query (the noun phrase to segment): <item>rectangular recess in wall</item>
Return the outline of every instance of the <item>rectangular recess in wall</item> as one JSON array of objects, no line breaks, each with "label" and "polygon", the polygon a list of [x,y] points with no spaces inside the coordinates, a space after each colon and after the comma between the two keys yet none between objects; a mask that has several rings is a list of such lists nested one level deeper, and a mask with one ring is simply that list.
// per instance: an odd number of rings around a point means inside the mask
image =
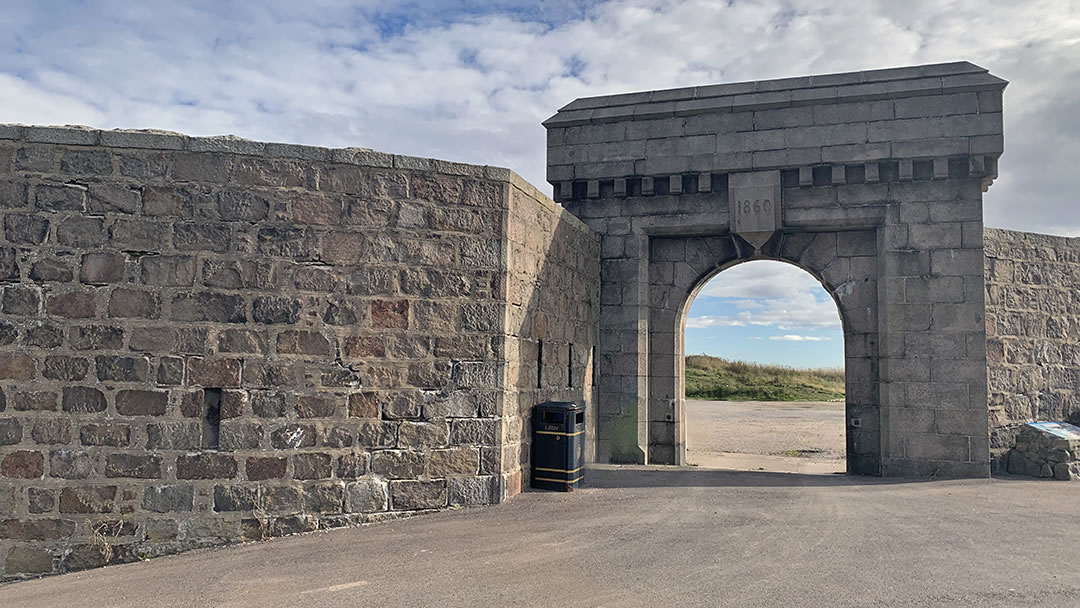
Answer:
[{"label": "rectangular recess in wall", "polygon": [[203,412],[201,446],[205,449],[218,449],[220,438],[221,402],[222,388],[204,388],[203,393]]},{"label": "rectangular recess in wall", "polygon": [[598,380],[598,371],[599,369],[598,365],[597,348],[595,345],[591,347],[591,379],[590,388],[595,387]]},{"label": "rectangular recess in wall", "polygon": [[568,345],[567,376],[567,388],[573,388],[573,366],[574,346],[572,343]]},{"label": "rectangular recess in wall", "polygon": [[543,369],[543,354],[544,344],[542,340],[539,340],[537,347],[537,365],[536,386],[539,390],[543,387],[542,383]]}]

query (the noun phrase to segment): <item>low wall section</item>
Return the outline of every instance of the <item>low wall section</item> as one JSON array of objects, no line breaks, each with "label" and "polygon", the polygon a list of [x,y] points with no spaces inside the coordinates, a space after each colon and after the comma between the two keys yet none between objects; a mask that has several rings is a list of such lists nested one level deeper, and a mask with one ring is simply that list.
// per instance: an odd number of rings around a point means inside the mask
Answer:
[{"label": "low wall section", "polygon": [[1064,420],[1080,424],[1080,266],[1080,239],[997,229],[985,229],[984,236],[986,295],[987,362],[992,457],[999,470],[1003,470],[1002,458],[1012,446],[1017,433],[1024,423],[1042,420]]}]

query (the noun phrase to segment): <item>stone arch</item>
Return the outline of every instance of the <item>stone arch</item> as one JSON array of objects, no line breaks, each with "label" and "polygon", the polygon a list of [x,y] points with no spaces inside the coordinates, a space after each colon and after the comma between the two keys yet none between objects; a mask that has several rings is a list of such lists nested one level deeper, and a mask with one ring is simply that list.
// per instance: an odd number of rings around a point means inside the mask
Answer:
[{"label": "stone arch", "polygon": [[1007,83],[974,64],[959,62],[884,70],[646,92],[574,100],[545,122],[548,135],[548,176],[557,201],[602,236],[595,451],[598,462],[675,462],[679,444],[675,429],[676,337],[681,303],[702,278],[729,260],[761,256],[793,261],[822,280],[842,303],[848,378],[849,467],[852,472],[897,476],[982,477],[989,469],[982,193],[992,184],[1003,147],[1001,94]]},{"label": "stone arch", "polygon": [[876,369],[877,359],[871,355],[876,342],[878,260],[876,230],[839,232],[779,233],[758,251],[736,236],[702,237],[664,237],[651,239],[649,272],[650,290],[650,351],[648,455],[650,463],[685,464],[684,361],[685,322],[689,306],[700,289],[713,277],[736,265],[755,260],[770,260],[794,265],[814,277],[831,297],[841,318],[845,343],[845,364],[847,391],[847,441],[849,471],[864,474],[880,473]]}]

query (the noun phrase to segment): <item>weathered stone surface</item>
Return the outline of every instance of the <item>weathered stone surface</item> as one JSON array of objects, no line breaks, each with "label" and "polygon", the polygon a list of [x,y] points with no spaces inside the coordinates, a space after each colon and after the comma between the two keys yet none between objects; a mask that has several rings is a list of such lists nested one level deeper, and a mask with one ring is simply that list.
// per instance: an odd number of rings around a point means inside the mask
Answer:
[{"label": "weathered stone surface", "polygon": [[345,507],[347,512],[354,513],[368,513],[388,510],[388,482],[375,478],[368,478],[349,483],[346,487]]},{"label": "weathered stone surface", "polygon": [[57,503],[56,494],[53,490],[41,488],[28,488],[27,492],[28,502],[28,509],[31,514],[37,514],[48,513],[54,510]]},{"label": "weathered stone surface", "polygon": [[31,245],[39,245],[45,242],[49,232],[50,223],[48,219],[34,215],[10,214],[4,217],[5,236],[8,242],[16,244]]},{"label": "weathered stone surface", "polygon": [[426,481],[408,480],[390,481],[391,509],[399,510],[436,509],[446,507],[448,503],[448,492],[445,480]]},{"label": "weathered stone surface", "polygon": [[341,397],[331,394],[322,394],[318,395],[303,395],[298,398],[297,409],[297,416],[301,418],[325,418],[334,417],[338,409],[338,402]]},{"label": "weathered stone surface", "polygon": [[261,448],[263,436],[263,428],[261,424],[238,421],[229,421],[221,423],[219,449],[223,451],[248,450]]},{"label": "weathered stone surface", "polygon": [[1008,454],[1008,473],[1019,475],[1067,480],[1080,479],[1080,457],[1080,428],[1067,423],[1039,422],[1023,426],[1015,438],[1013,448]]},{"label": "weathered stone surface", "polygon": [[38,315],[41,302],[41,296],[39,290],[35,287],[10,286],[3,289],[2,306],[2,311],[6,314],[27,316]]},{"label": "weathered stone surface", "polygon": [[268,353],[268,342],[266,336],[257,331],[228,329],[218,332],[217,352],[222,353],[240,353],[263,354]]},{"label": "weathered stone surface", "polygon": [[500,490],[497,477],[491,476],[470,477],[458,478],[448,480],[449,492],[449,505],[454,506],[477,506],[495,503],[499,500]]},{"label": "weathered stone surface", "polygon": [[396,301],[376,300],[371,303],[371,322],[373,327],[388,329],[408,329],[409,308],[408,301],[402,300]]},{"label": "weathered stone surface", "polygon": [[348,414],[350,417],[363,418],[371,418],[376,419],[380,417],[380,410],[378,393],[369,392],[349,394],[348,403]]},{"label": "weathered stone surface", "polygon": [[182,293],[175,296],[171,303],[171,318],[178,321],[214,322],[227,323],[243,323],[247,322],[246,303],[243,297],[239,296],[215,293]]},{"label": "weathered stone surface", "polygon": [[73,280],[74,275],[70,261],[63,259],[55,259],[49,258],[35,262],[31,268],[29,276],[31,280],[38,282],[69,282]]},{"label": "weathered stone surface", "polygon": [[89,189],[89,209],[95,213],[116,213],[133,214],[137,212],[141,201],[141,196],[138,190],[114,184],[103,183],[99,184],[90,184]]},{"label": "weathered stone surface", "polygon": [[322,356],[328,356],[332,354],[333,349],[329,340],[322,333],[309,331],[290,330],[278,333],[276,350],[280,354],[292,354]]},{"label": "weathered stone surface", "polygon": [[302,505],[301,497],[299,489],[291,486],[268,486],[263,488],[262,499],[262,508],[271,513],[287,513],[299,511]]},{"label": "weathered stone surface", "polygon": [[171,449],[180,450],[196,450],[201,447],[202,433],[201,424],[196,422],[165,422],[146,425],[146,449],[151,450]]},{"label": "weathered stone surface", "polygon": [[16,418],[0,418],[0,445],[13,445],[18,443],[22,440],[23,430],[22,424],[20,420]]},{"label": "weathered stone surface", "polygon": [[158,513],[179,512],[192,511],[194,496],[194,487],[190,485],[163,485],[161,486],[147,486],[144,491],[142,506],[146,510]]},{"label": "weathered stone surface", "polygon": [[0,476],[9,478],[30,479],[37,479],[44,476],[44,457],[42,452],[22,450],[6,454],[0,461]]},{"label": "weathered stone surface", "polygon": [[193,285],[197,267],[195,258],[188,256],[151,255],[140,258],[140,277],[142,284],[160,287],[189,287]]},{"label": "weathered stone surface", "polygon": [[33,380],[36,370],[36,366],[34,360],[28,355],[17,353],[0,353],[0,379],[22,381]]},{"label": "weathered stone surface", "polygon": [[257,502],[257,489],[253,487],[215,485],[213,493],[213,509],[218,512],[233,511],[250,511],[254,510]]},{"label": "weathered stone surface", "polygon": [[31,429],[31,436],[34,441],[39,444],[57,444],[61,445],[70,443],[72,438],[72,428],[71,421],[59,418],[47,418],[43,419],[39,418],[33,422]]},{"label": "weathered stone surface", "polygon": [[69,293],[50,294],[47,299],[46,307],[48,314],[71,319],[90,318],[96,317],[97,312],[96,298],[93,293],[83,292],[67,292]]},{"label": "weathered stone surface", "polygon": [[117,493],[117,486],[69,487],[61,488],[59,503],[59,511],[63,514],[83,514],[112,513],[116,508],[115,500]]},{"label": "weathered stone surface", "polygon": [[294,324],[299,320],[300,306],[299,301],[291,298],[277,297],[260,297],[253,300],[253,310],[252,317],[255,322],[266,324]]},{"label": "weathered stone surface", "polygon": [[125,331],[119,327],[99,325],[89,325],[73,328],[69,334],[69,342],[73,349],[78,350],[118,350],[122,345]]},{"label": "weathered stone surface", "polygon": [[76,357],[61,355],[54,355],[45,357],[44,363],[41,370],[44,377],[52,380],[73,381],[80,381],[84,379],[89,371],[90,363],[88,359],[81,357]]},{"label": "weathered stone surface", "polygon": [[370,462],[370,454],[367,452],[355,452],[341,455],[338,459],[336,474],[339,479],[356,479],[368,473]]},{"label": "weathered stone surface", "polygon": [[88,479],[93,469],[93,464],[89,453],[81,450],[60,449],[51,451],[49,455],[49,476],[54,478],[71,479]]},{"label": "weathered stone surface", "polygon": [[66,519],[34,518],[36,519],[8,519],[0,520],[0,538],[20,540],[55,540],[70,537],[75,531],[76,525],[74,521]]},{"label": "weathered stone surface", "polygon": [[287,459],[283,457],[249,457],[246,461],[245,470],[248,481],[261,481],[273,479],[280,479],[286,476]]},{"label": "weathered stone surface", "polygon": [[299,480],[322,479],[331,477],[332,473],[332,460],[330,454],[318,453],[309,453],[305,454],[298,454],[292,457],[293,469],[293,478]]},{"label": "weathered stone surface", "polygon": [[108,316],[124,318],[141,318],[152,319],[159,317],[160,305],[158,297],[151,292],[126,289],[115,289],[110,296],[108,307]]},{"label": "weathered stone surface", "polygon": [[285,417],[287,407],[285,395],[281,393],[262,391],[256,391],[251,393],[251,407],[254,415],[263,418]]},{"label": "weathered stone surface", "polygon": [[124,416],[159,416],[165,413],[168,403],[168,394],[163,391],[129,390],[122,390],[116,392],[115,403],[117,413]]},{"label": "weathered stone surface", "polygon": [[480,461],[479,450],[474,448],[455,448],[457,449],[435,450],[431,451],[428,461],[428,474],[433,477],[442,477],[468,475],[474,475],[478,473]]},{"label": "weathered stone surface", "polygon": [[56,227],[57,242],[61,245],[77,248],[85,248],[98,245],[105,240],[106,234],[103,218],[73,216],[65,220]]},{"label": "weathered stone surface", "polygon": [[80,427],[80,442],[86,446],[126,447],[130,445],[131,429],[130,425],[124,424],[85,424]]},{"label": "weathered stone surface", "polygon": [[271,444],[274,449],[294,449],[314,446],[316,441],[316,431],[313,425],[291,424],[279,428],[271,432]]},{"label": "weathered stone surface", "polygon": [[215,360],[196,358],[192,358],[187,360],[187,374],[189,383],[206,387],[239,387],[242,370],[242,365],[240,361],[235,359],[219,359]]},{"label": "weathered stone surface", "polygon": [[45,549],[27,546],[14,546],[9,551],[4,562],[4,571],[9,574],[46,574],[52,572],[54,560],[52,555]]},{"label": "weathered stone surface", "polygon": [[81,283],[101,285],[121,282],[124,278],[126,267],[126,258],[123,254],[113,253],[90,253],[83,256],[80,269],[80,279]]},{"label": "weathered stone surface", "polygon": [[424,473],[425,461],[425,453],[400,450],[386,450],[373,453],[371,468],[373,473],[392,479],[402,479],[415,478]]},{"label": "weathered stone surface", "polygon": [[162,456],[153,454],[146,455],[132,454],[110,454],[106,457],[105,476],[111,478],[121,477],[125,478],[156,479],[160,478],[162,474]]},{"label": "weathered stone surface", "polygon": [[[115,356],[107,355],[100,355],[95,358],[95,364],[98,380],[103,381],[142,382],[147,379],[149,371],[149,361],[144,357]],[[125,392],[125,398],[135,396]]]},{"label": "weathered stone surface", "polygon": [[176,462],[176,473],[177,479],[230,479],[235,477],[237,473],[237,462],[232,456],[210,453],[200,453],[202,454],[184,455],[178,456]]},{"label": "weathered stone surface", "polygon": [[305,486],[303,490],[303,507],[305,511],[317,513],[341,513],[343,509],[345,490],[345,483],[336,482],[320,482]]}]

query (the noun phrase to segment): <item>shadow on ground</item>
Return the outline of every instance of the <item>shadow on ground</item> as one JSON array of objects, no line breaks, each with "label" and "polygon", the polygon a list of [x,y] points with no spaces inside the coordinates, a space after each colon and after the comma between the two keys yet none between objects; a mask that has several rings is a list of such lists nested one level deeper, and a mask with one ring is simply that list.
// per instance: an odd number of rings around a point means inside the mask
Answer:
[{"label": "shadow on ground", "polygon": [[657,465],[634,466],[630,465],[591,465],[586,472],[586,485],[591,488],[606,489],[623,488],[698,487],[827,487],[915,484],[936,481],[931,479],[887,478],[838,474],[820,475],[816,474],[740,471]]}]

